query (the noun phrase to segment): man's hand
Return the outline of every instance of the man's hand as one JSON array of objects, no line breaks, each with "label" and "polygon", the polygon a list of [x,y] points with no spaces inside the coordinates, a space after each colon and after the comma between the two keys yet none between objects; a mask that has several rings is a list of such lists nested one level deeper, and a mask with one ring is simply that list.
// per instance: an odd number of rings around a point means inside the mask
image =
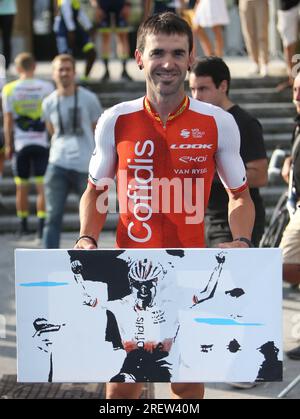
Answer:
[{"label": "man's hand", "polygon": [[71,263],[71,268],[73,273],[77,275],[80,274],[82,274],[83,268],[83,267],[80,261],[76,260]]},{"label": "man's hand", "polygon": [[218,246],[220,248],[249,248],[249,247],[246,242],[236,240],[231,242],[220,243]]},{"label": "man's hand", "polygon": [[97,249],[97,248],[93,242],[87,238],[81,238],[74,247],[74,249],[85,250],[90,250]]}]

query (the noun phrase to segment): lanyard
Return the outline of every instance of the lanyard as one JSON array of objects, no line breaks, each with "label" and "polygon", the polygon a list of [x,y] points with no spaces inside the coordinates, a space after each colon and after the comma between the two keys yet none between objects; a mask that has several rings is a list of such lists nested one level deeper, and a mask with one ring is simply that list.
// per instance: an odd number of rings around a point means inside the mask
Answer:
[{"label": "lanyard", "polygon": [[[77,105],[78,99],[77,88],[75,88],[74,99],[74,105],[73,124],[73,134],[76,134],[77,124]],[[59,122],[59,131],[60,135],[64,135],[65,131],[64,128],[63,123],[60,106],[60,102],[59,95],[57,95],[57,110]]]}]

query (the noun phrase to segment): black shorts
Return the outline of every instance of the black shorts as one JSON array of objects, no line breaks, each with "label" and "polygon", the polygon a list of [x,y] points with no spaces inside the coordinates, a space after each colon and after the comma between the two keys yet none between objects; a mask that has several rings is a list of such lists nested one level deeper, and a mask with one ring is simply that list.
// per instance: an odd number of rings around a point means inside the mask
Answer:
[{"label": "black shorts", "polygon": [[114,0],[116,1],[108,0],[97,0],[98,4],[100,8],[104,11],[106,15],[98,25],[98,29],[103,32],[111,30],[114,24],[117,30],[126,29],[128,28],[128,24],[126,20],[121,16],[121,12],[123,8],[128,2],[125,0]]},{"label": "black shorts", "polygon": [[44,176],[46,171],[48,162],[49,154],[49,149],[41,146],[35,145],[30,145],[22,149],[14,155],[12,164],[14,177],[16,177],[27,180],[32,176],[36,177],[40,177]]},{"label": "black shorts", "polygon": [[175,8],[166,6],[166,2],[162,2],[164,1],[160,2],[155,2],[155,4],[153,14],[157,14],[165,12],[171,12],[176,13],[176,9]]}]

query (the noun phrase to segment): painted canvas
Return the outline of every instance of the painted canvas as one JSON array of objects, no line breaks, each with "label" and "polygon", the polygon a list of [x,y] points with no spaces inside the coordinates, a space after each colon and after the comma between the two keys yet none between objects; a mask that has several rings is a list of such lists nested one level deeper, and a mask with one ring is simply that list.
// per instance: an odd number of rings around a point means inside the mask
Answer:
[{"label": "painted canvas", "polygon": [[191,382],[280,381],[282,377],[282,321],[281,316],[282,294],[282,263],[280,249],[150,249],[136,250],[104,249],[90,251],[68,250],[16,250],[16,263],[18,381],[23,382]]}]

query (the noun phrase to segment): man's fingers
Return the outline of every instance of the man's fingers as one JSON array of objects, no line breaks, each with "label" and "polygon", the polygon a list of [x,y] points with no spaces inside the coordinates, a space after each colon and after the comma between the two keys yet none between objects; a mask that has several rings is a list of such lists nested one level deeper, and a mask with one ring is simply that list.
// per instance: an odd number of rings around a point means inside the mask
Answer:
[{"label": "man's fingers", "polygon": [[230,242],[221,243],[217,246],[220,248],[249,248],[249,247],[245,242],[239,241],[234,241]]}]

